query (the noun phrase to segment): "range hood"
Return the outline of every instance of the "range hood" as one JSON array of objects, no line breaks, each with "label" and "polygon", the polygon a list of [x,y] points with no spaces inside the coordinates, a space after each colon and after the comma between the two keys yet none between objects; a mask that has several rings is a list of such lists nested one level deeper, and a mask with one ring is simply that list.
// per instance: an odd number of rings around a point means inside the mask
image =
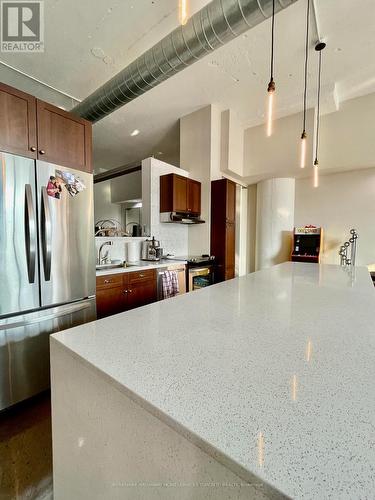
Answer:
[{"label": "range hood", "polygon": [[191,214],[186,213],[174,212],[164,212],[160,214],[160,221],[163,223],[167,223],[184,224],[189,225],[198,224],[202,224],[206,222],[199,217],[200,216],[195,216]]}]

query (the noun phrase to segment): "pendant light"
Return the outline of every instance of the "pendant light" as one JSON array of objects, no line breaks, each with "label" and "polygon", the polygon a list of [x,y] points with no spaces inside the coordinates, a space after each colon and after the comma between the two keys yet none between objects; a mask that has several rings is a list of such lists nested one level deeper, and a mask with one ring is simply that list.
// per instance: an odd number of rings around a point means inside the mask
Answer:
[{"label": "pendant light", "polygon": [[187,23],[188,19],[188,0],[179,0],[179,21],[181,25],[185,25]]},{"label": "pendant light", "polygon": [[267,135],[269,138],[272,134],[273,108],[274,102],[275,84],[273,77],[274,61],[274,37],[275,15],[275,0],[272,0],[272,17],[271,40],[271,63],[270,74],[271,72],[270,80],[267,91],[268,93],[268,101],[267,124]]},{"label": "pendant light", "polygon": [[313,183],[315,189],[319,186],[319,163],[318,159],[319,143],[320,121],[320,105],[321,83],[321,79],[322,57],[322,52],[326,46],[325,42],[320,42],[316,44],[315,49],[319,54],[318,80],[317,108],[316,136],[316,145],[315,158],[313,167],[314,171],[314,179]]},{"label": "pendant light", "polygon": [[300,167],[305,169],[306,163],[307,136],[306,129],[306,122],[307,100],[307,95],[308,65],[309,43],[309,28],[310,6],[310,0],[307,0],[306,30],[305,60],[304,75],[304,93],[303,116],[303,130],[301,136],[301,154]]}]

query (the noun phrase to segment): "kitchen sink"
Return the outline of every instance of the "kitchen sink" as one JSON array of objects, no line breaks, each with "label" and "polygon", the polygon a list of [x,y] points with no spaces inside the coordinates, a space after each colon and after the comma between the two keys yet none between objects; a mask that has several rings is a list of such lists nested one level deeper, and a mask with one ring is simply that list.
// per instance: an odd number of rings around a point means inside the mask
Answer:
[{"label": "kitchen sink", "polygon": [[104,270],[113,269],[133,267],[138,267],[138,265],[136,264],[132,264],[126,263],[126,265],[122,264],[124,263],[120,261],[112,261],[111,263],[96,265],[96,269],[97,271]]}]

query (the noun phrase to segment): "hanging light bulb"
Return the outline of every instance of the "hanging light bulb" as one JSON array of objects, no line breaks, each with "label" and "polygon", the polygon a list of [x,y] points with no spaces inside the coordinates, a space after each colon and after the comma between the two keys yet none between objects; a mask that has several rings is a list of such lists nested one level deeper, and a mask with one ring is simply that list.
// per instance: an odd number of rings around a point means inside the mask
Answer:
[{"label": "hanging light bulb", "polygon": [[309,43],[309,27],[310,5],[310,0],[308,0],[307,4],[306,27],[306,32],[305,55],[304,80],[304,93],[303,116],[303,131],[301,135],[301,156],[300,167],[305,169],[306,163],[307,136],[306,131],[306,120],[307,98],[307,94],[308,72],[308,65]]},{"label": "hanging light bulb", "polygon": [[268,87],[268,101],[267,122],[267,135],[269,138],[272,134],[273,116],[274,96],[275,88],[275,84],[273,80],[271,80]]},{"label": "hanging light bulb", "polygon": [[185,25],[187,23],[188,19],[188,0],[179,0],[179,21],[181,25]]},{"label": "hanging light bulb", "polygon": [[273,115],[274,99],[274,95],[276,88],[275,83],[273,78],[274,60],[274,36],[275,14],[275,0],[273,0],[272,5],[272,18],[271,41],[271,75],[267,90],[268,94],[268,100],[267,123],[267,135],[269,138],[272,134]]},{"label": "hanging light bulb", "polygon": [[301,138],[301,157],[300,166],[301,168],[305,168],[306,163],[306,159],[307,141],[307,135],[305,129],[302,133]]},{"label": "hanging light bulb", "polygon": [[319,160],[315,159],[313,167],[313,179],[314,177],[313,184],[314,188],[318,188],[319,186],[319,166],[318,161]]},{"label": "hanging light bulb", "polygon": [[316,44],[315,49],[319,54],[318,80],[317,108],[316,134],[316,145],[315,158],[313,168],[313,184],[314,188],[319,187],[319,170],[318,172],[319,164],[318,159],[319,143],[320,121],[320,105],[321,83],[321,79],[322,57],[322,51],[326,46],[325,42],[320,42]]}]

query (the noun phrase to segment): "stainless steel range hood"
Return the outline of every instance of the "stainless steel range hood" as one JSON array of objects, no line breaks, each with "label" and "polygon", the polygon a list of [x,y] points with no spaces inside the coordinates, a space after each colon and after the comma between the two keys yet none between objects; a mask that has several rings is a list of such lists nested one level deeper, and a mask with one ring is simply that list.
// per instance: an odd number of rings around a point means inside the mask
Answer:
[{"label": "stainless steel range hood", "polygon": [[180,224],[191,225],[202,224],[206,222],[200,218],[201,217],[185,213],[173,212],[164,212],[160,214],[160,221],[163,223],[169,223]]}]

